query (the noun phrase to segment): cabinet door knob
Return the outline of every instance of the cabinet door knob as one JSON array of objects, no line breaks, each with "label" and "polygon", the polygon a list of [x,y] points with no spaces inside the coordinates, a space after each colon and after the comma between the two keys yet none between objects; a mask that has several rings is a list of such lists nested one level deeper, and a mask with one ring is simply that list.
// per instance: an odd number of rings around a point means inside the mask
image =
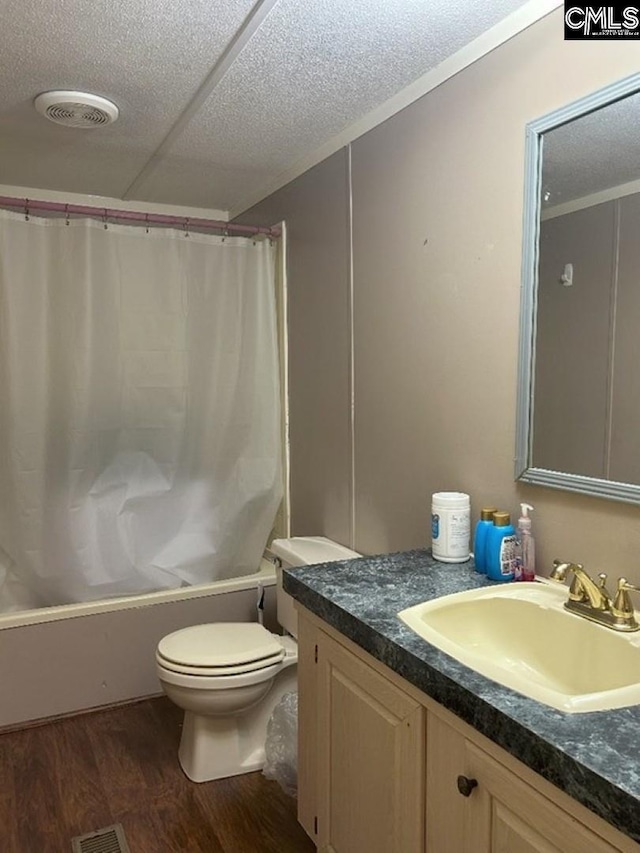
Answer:
[{"label": "cabinet door knob", "polygon": [[476,788],[478,784],[477,780],[472,778],[471,779],[463,775],[459,775],[457,778],[457,786],[459,791],[463,796],[468,797],[470,796],[474,788]]}]

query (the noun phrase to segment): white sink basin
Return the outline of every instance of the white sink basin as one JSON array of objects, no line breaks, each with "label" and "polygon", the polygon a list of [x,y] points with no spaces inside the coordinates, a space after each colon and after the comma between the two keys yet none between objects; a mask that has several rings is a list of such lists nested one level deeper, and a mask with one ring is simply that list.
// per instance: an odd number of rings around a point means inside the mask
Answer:
[{"label": "white sink basin", "polygon": [[553,582],[515,583],[457,593],[419,604],[398,613],[399,618],[428,642],[469,667],[503,685],[564,712],[572,713],[620,708],[640,703],[640,633],[621,634],[566,611],[563,605],[567,597],[567,588]]}]

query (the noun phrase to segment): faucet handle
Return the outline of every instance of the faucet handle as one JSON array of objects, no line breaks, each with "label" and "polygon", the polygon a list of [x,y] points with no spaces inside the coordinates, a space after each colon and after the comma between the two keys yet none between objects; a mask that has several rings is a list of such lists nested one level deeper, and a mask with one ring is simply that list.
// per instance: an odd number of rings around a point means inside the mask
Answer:
[{"label": "faucet handle", "polygon": [[636,624],[634,608],[628,593],[631,591],[640,591],[640,587],[630,583],[623,577],[619,577],[617,584],[617,589],[615,597],[611,607],[611,611],[614,616],[625,621],[631,625]]},{"label": "faucet handle", "polygon": [[640,591],[640,586],[635,585],[628,582],[625,577],[618,578],[618,589],[633,591]]}]

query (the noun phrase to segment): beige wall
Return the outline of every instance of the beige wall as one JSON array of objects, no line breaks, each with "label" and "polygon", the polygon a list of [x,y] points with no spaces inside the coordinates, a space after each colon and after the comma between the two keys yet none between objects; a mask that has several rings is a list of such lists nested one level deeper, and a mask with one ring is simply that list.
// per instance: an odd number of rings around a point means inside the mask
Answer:
[{"label": "beige wall", "polygon": [[294,535],[311,535],[320,533],[349,546],[352,536],[350,524],[351,479],[349,340],[348,170],[346,152],[340,151],[264,202],[241,219],[256,224],[273,224],[284,219],[287,223],[287,267],[288,291],[291,488],[291,526]]},{"label": "beige wall", "polygon": [[474,515],[486,501],[516,510],[519,499],[534,503],[540,563],[545,570],[556,555],[640,580],[640,508],[513,482],[525,125],[528,121],[637,70],[638,48],[629,42],[563,42],[560,9],[352,144],[355,393],[355,537],[349,543],[349,308],[347,200],[344,155],[339,153],[242,216],[246,221],[288,220],[291,240],[289,273],[292,377],[291,398],[294,533],[325,533],[368,553],[428,544],[429,494],[438,489],[460,489],[471,493]]}]

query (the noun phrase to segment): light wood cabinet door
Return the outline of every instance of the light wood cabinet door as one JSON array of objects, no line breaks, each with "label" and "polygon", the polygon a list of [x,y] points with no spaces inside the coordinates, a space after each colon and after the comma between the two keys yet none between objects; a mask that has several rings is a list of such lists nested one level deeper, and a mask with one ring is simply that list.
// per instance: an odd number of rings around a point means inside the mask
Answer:
[{"label": "light wood cabinet door", "polygon": [[317,710],[318,754],[318,847],[327,853],[422,853],[424,845],[424,709],[420,704],[332,639],[318,631],[317,667],[319,692]]},{"label": "light wood cabinet door", "polygon": [[[578,853],[615,853],[622,848],[612,845],[523,781],[519,777],[437,717],[430,713],[428,723],[429,750],[427,757],[427,853]],[[477,783],[465,797],[458,789],[458,776]]]}]

